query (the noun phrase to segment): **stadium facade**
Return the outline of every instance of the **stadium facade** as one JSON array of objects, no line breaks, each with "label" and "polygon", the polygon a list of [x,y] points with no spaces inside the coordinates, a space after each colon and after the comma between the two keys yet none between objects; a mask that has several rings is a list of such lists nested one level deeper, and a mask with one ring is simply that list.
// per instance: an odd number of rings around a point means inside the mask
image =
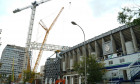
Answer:
[{"label": "stadium facade", "polygon": [[104,80],[110,82],[118,83],[125,82],[135,82],[140,83],[140,82],[137,81],[140,81],[140,44],[140,27],[136,26],[133,26],[125,25],[109,31],[100,35],[90,39],[85,42],[85,47],[83,42],[65,51],[60,54],[62,57],[61,64],[61,68],[63,72],[63,77],[66,81],[66,84],[81,84],[81,76],[78,75],[73,69],[73,64],[82,60],[81,58],[86,55],[87,57],[90,55],[94,54],[95,57],[96,55],[97,61],[102,61],[105,63],[105,67],[107,70],[107,72],[104,76]]}]

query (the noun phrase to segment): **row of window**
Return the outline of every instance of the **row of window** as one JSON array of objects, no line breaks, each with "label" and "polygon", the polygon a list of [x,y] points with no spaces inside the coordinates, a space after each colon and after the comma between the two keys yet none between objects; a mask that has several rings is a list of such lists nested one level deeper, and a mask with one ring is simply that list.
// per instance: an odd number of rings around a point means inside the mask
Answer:
[{"label": "row of window", "polygon": [[[125,61],[125,59],[123,57],[121,60],[120,58],[120,63],[126,62]],[[111,60],[110,62],[109,60],[109,65],[112,65],[113,64],[113,60]]]}]

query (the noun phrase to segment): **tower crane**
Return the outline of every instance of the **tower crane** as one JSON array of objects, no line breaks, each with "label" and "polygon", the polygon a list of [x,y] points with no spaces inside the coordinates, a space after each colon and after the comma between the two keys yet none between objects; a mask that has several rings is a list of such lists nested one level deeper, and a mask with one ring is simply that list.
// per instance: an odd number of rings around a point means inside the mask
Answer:
[{"label": "tower crane", "polygon": [[23,8],[20,8],[19,10],[19,8],[13,11],[13,13],[16,13],[26,9],[31,8],[32,10],[30,21],[28,32],[27,40],[26,45],[26,50],[25,48],[26,56],[24,57],[23,68],[24,69],[26,69],[26,66],[25,66],[27,62],[27,58],[28,60],[27,69],[30,70],[30,59],[29,54],[31,41],[32,33],[34,21],[35,15],[36,7],[39,6],[39,5],[49,1],[51,0],[42,0],[39,2],[35,1],[30,5]]},{"label": "tower crane", "polygon": [[[26,54],[24,58],[23,67],[22,69],[24,70],[28,69],[26,70],[30,70],[31,69],[30,65],[30,61],[29,52],[31,49],[31,44],[32,44],[31,40],[33,27],[35,15],[36,7],[43,3],[50,1],[51,0],[43,0],[39,2],[35,1],[30,5],[26,7],[14,10],[13,13],[16,13],[26,9],[31,8],[32,10],[30,21],[28,32],[26,45],[25,52]],[[34,72],[36,70],[39,63],[39,61],[41,57],[41,55],[43,51],[44,48],[45,50],[44,46],[47,46],[45,45],[46,39],[46,38],[49,32],[56,21],[60,14],[64,8],[63,6],[62,8],[57,16],[54,20],[50,27],[48,28],[50,29],[48,29],[44,27],[40,24],[46,31],[46,34],[42,44],[41,43],[41,47],[39,46],[40,47],[40,51],[33,70]],[[59,50],[64,50],[68,48],[69,47],[64,46],[52,45],[47,45],[49,46],[54,46],[49,49],[46,50],[52,51],[52,48],[54,50],[61,49]],[[36,43],[36,45],[39,45],[39,43]],[[26,68],[26,64],[27,62],[27,66]],[[23,74],[23,72],[21,73]],[[23,75],[22,76],[23,79]]]}]

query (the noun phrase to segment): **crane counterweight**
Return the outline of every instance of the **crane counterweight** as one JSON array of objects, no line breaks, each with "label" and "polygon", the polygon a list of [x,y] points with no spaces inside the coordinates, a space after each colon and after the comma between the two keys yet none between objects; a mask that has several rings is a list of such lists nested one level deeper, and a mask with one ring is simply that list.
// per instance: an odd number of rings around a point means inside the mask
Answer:
[{"label": "crane counterweight", "polygon": [[17,9],[12,12],[14,13],[22,11],[19,9]]}]

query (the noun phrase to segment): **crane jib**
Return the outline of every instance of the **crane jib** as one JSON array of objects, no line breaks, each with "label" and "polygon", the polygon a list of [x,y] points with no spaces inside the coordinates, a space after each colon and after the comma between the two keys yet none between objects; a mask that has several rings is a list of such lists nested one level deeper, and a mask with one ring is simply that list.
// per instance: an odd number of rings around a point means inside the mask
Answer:
[{"label": "crane jib", "polygon": [[43,0],[45,1],[41,1],[39,2],[35,1],[30,5],[26,7],[20,9],[18,8],[13,11],[13,13],[16,13],[28,8],[32,8],[34,5],[34,7],[39,6],[39,5],[49,1],[52,1],[50,0]]}]

